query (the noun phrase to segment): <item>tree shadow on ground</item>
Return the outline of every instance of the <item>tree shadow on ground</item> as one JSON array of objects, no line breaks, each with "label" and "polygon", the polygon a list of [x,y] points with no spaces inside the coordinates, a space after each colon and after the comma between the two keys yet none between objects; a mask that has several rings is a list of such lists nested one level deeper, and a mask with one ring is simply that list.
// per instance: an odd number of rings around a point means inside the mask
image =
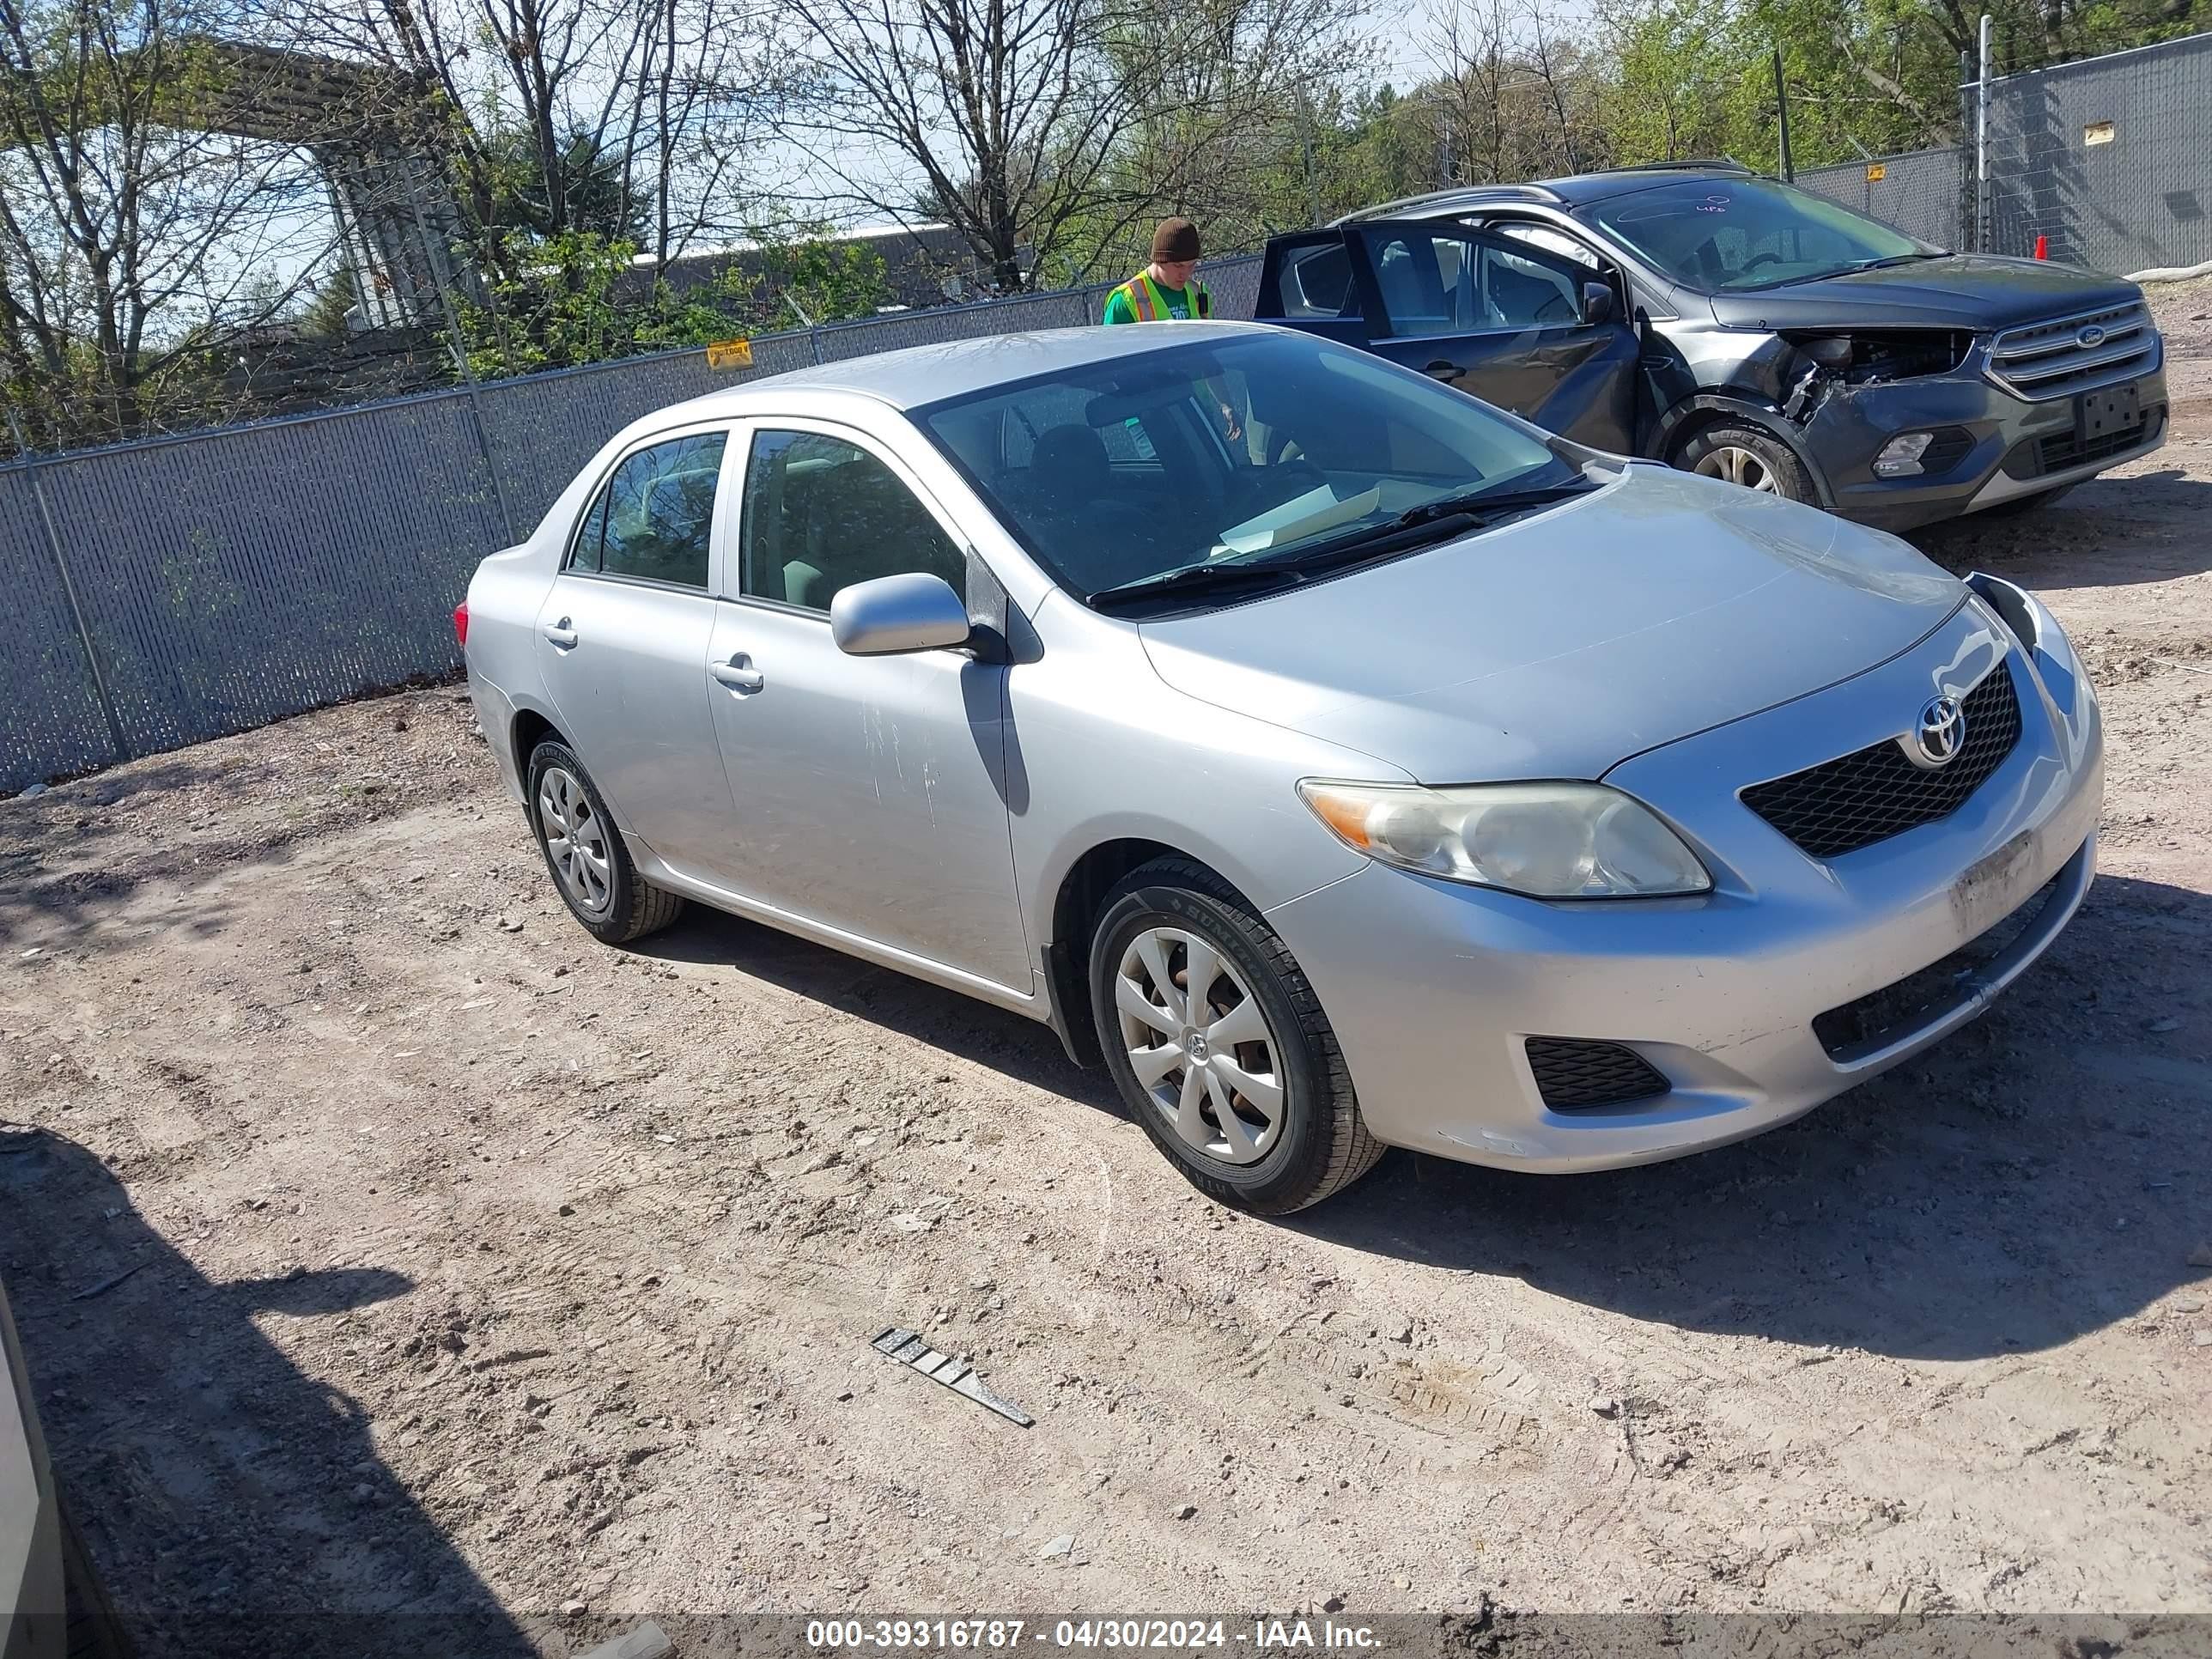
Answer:
[{"label": "tree shadow on ground", "polygon": [[[1797,1122],[1737,1146],[1642,1169],[1571,1177],[1519,1176],[1400,1151],[1358,1187],[1281,1224],[1343,1246],[1459,1272],[1516,1276],[1540,1290],[1657,1324],[1923,1358],[1972,1358],[2048,1348],[2134,1315],[2198,1273],[2186,1266],[2212,1176],[2198,1174],[2212,1077],[2212,1010],[2198,1006],[2172,1031],[2146,1032],[2143,1008],[2168,1006],[2212,940],[2212,898],[2187,890],[2106,875],[2051,952],[1975,1024],[1922,1057],[1832,1101]],[[890,1030],[1116,1115],[1124,1109],[1103,1072],[1076,1070],[1043,1025],[752,924],[702,910],[641,948],[670,960],[725,963]]]},{"label": "tree shadow on ground", "polygon": [[0,1255],[57,1476],[125,1627],[147,1656],[434,1652],[501,1657],[538,1653],[374,1447],[367,1415],[353,1400],[301,1371],[256,1324],[257,1318],[325,1319],[414,1290],[407,1276],[374,1267],[303,1272],[273,1279],[211,1283],[137,1212],[125,1189],[88,1148],[37,1131],[0,1139]]}]

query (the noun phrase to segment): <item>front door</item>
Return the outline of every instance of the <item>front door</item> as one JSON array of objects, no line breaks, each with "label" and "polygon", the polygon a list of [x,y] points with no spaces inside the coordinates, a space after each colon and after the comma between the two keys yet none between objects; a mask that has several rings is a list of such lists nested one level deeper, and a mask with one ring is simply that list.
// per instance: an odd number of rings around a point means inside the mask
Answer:
[{"label": "front door", "polygon": [[538,619],[537,648],[561,726],[625,830],[678,866],[707,861],[728,833],[728,800],[703,673],[717,608],[710,580],[711,546],[729,432],[714,427],[659,438],[628,452],[611,470],[578,525]]},{"label": "front door", "polygon": [[1014,878],[1006,792],[1006,668],[951,649],[875,659],[845,655],[832,641],[827,611],[834,593],[851,583],[914,570],[939,574],[965,592],[968,556],[901,467],[863,434],[825,423],[796,422],[750,431],[734,593],[717,605],[708,659],[711,702],[732,805],[733,833],[725,864],[738,892],[778,909],[1030,995],[1035,988]]},{"label": "front door", "polygon": [[[1633,449],[1640,347],[1615,295],[1610,317],[1587,320],[1584,289],[1593,275],[1573,262],[1522,241],[1443,221],[1377,221],[1287,239],[1272,246],[1261,293],[1261,317],[1336,339],[1353,330],[1364,348],[1595,448],[1626,454]],[[1329,237],[1340,238],[1349,283],[1335,316],[1322,314],[1338,295]]]}]

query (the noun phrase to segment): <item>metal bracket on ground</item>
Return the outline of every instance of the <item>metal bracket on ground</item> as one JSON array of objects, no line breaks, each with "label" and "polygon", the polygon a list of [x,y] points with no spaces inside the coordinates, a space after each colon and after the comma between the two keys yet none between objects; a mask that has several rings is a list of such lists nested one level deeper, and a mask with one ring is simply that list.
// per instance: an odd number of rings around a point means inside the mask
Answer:
[{"label": "metal bracket on ground", "polygon": [[892,1326],[872,1339],[872,1346],[884,1355],[913,1369],[1023,1427],[1033,1426],[1034,1419],[1023,1410],[993,1393],[979,1381],[972,1367],[931,1347],[918,1333]]}]

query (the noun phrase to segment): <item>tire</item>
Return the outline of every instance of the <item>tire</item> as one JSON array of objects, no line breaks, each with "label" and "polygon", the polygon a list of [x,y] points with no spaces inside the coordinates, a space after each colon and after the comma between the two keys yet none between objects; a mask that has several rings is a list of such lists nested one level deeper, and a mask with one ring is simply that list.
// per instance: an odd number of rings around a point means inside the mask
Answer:
[{"label": "tire", "polygon": [[[1317,1203],[1358,1180],[1384,1150],[1364,1127],[1340,1048],[1315,994],[1282,939],[1235,890],[1202,866],[1165,859],[1137,869],[1109,891],[1091,938],[1090,975],[1094,1020],[1109,1071],[1139,1126],[1193,1185],[1218,1202],[1258,1215],[1285,1215]],[[1207,1030],[1225,1030],[1234,1018],[1237,1034],[1225,1049],[1214,1039],[1203,1078],[1193,1088],[1189,1065],[1155,1064],[1151,1081],[1139,1078],[1137,1042],[1147,1051],[1184,1059],[1189,1028],[1176,1000],[1187,987],[1194,942],[1212,951],[1217,965],[1206,1000]],[[1153,1012],[1139,1017],[1123,999],[1121,986]],[[1164,995],[1152,965],[1164,967],[1170,984]],[[1252,1085],[1249,1094],[1224,1079],[1230,1073]],[[1249,996],[1258,1018],[1239,1012]]]},{"label": "tire", "polygon": [[[557,740],[547,739],[534,748],[528,763],[527,815],[555,885],[575,920],[603,944],[625,944],[668,927],[682,915],[685,901],[679,896],[653,885],[637,874],[618,828],[592,779],[573,751]],[[573,874],[556,847],[574,841],[585,849],[584,874]],[[571,826],[591,826],[598,834],[573,837],[563,834],[560,819],[565,814]]]},{"label": "tire", "polygon": [[2011,518],[2054,505],[2077,486],[2069,484],[2008,500],[1991,506],[1975,516],[1984,518]]},{"label": "tire", "polygon": [[1802,463],[1785,442],[1760,428],[1742,423],[1727,423],[1703,428],[1678,449],[1673,464],[1680,469],[1717,477],[1808,505],[1818,505],[1817,493]]}]

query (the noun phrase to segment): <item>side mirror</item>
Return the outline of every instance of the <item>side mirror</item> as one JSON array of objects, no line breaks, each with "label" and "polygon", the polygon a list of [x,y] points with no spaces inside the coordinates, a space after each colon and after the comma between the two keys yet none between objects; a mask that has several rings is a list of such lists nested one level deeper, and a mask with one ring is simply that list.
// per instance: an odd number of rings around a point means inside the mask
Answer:
[{"label": "side mirror", "polygon": [[1582,288],[1582,322],[1588,326],[1610,322],[1615,313],[1615,295],[1609,285],[1596,282],[1585,282]]},{"label": "side mirror", "polygon": [[945,580],[934,574],[912,573],[883,577],[848,586],[836,593],[830,608],[833,641],[843,653],[858,656],[901,654],[968,644],[972,629],[965,603]]}]

